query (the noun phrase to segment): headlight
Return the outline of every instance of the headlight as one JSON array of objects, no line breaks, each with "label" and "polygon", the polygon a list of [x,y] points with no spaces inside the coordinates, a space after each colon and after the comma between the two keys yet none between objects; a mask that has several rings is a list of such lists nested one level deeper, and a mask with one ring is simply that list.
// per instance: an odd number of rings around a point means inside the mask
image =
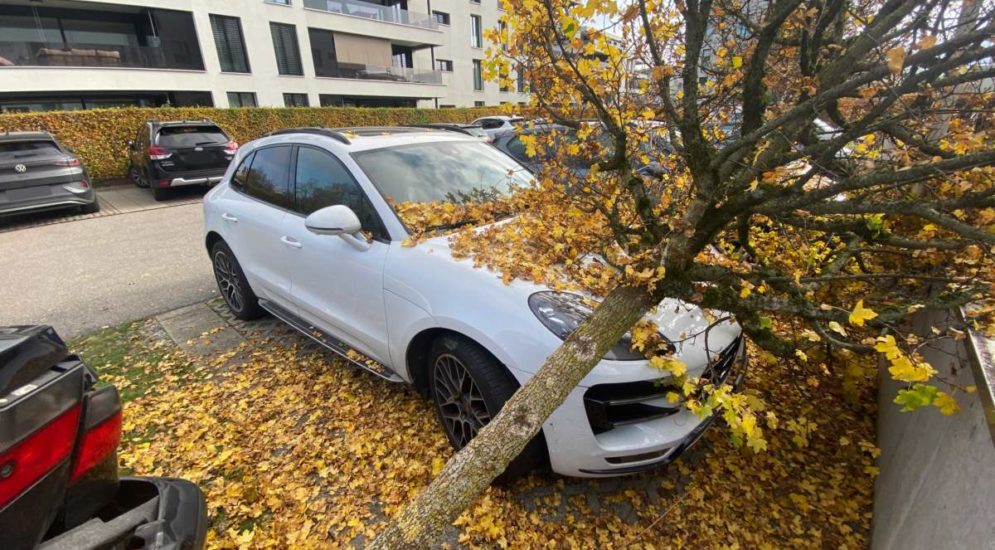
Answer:
[{"label": "headlight", "polygon": [[[592,310],[584,302],[581,296],[569,293],[549,291],[541,291],[533,294],[528,298],[529,307],[542,324],[563,341],[575,330],[592,314]],[[640,352],[631,350],[631,335],[627,332],[605,356],[605,359],[622,361],[639,360],[646,360],[645,356]]]}]

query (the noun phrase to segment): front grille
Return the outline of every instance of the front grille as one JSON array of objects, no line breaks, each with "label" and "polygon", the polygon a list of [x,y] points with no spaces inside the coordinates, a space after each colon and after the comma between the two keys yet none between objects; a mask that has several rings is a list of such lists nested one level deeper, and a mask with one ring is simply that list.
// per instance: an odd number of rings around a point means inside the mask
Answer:
[{"label": "front grille", "polygon": [[[660,379],[623,383],[601,384],[590,387],[584,394],[584,404],[588,419],[594,433],[599,434],[624,425],[648,421],[672,415],[680,411],[681,403],[671,404],[666,400],[666,394],[678,390],[671,386],[672,381],[669,377]],[[718,355],[718,360],[702,374],[702,379],[718,384],[723,383],[728,377],[736,360],[742,337],[738,337]]]}]

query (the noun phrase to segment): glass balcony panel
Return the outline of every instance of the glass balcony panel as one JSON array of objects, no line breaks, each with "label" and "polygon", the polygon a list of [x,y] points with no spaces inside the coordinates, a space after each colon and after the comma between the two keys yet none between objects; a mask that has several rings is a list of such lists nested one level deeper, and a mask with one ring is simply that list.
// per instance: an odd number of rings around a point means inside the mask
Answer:
[{"label": "glass balcony panel", "polygon": [[398,6],[387,6],[359,0],[303,0],[305,8],[359,17],[363,17],[380,21],[420,27],[430,29],[438,29],[438,22],[430,15],[417,13],[402,9]]}]

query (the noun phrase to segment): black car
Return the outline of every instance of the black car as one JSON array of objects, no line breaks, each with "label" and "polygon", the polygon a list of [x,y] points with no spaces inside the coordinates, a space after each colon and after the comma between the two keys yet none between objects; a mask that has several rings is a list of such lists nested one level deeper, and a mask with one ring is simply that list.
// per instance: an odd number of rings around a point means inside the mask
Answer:
[{"label": "black car", "polygon": [[192,121],[162,121],[153,120],[148,122],[138,130],[135,140],[129,143],[130,163],[129,176],[138,187],[151,187],[156,200],[166,199],[171,188],[193,185],[210,186],[220,181],[239,146],[218,125],[208,120]]},{"label": "black car", "polygon": [[32,210],[78,208],[84,213],[96,213],[100,208],[90,179],[79,158],[48,132],[0,132],[0,215],[19,213]]},{"label": "black car", "polygon": [[136,548],[198,549],[203,546],[207,528],[206,505],[202,491],[190,481],[165,478],[118,478],[116,451],[122,432],[121,400],[114,386],[97,386],[95,374],[75,355],[70,354],[63,340],[48,326],[0,327],[0,548],[14,550],[39,547],[47,549]]}]

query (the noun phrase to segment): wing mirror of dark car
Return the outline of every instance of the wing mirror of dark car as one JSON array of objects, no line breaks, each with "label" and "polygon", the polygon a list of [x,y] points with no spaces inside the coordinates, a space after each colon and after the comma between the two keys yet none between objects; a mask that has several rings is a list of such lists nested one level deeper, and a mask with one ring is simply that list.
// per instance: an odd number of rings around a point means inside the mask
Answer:
[{"label": "wing mirror of dark car", "polygon": [[344,205],[334,205],[317,210],[305,218],[305,226],[307,230],[318,235],[339,236],[352,246],[360,250],[367,250],[370,246],[369,242],[359,234],[362,228],[361,223],[356,214],[348,207]]}]

